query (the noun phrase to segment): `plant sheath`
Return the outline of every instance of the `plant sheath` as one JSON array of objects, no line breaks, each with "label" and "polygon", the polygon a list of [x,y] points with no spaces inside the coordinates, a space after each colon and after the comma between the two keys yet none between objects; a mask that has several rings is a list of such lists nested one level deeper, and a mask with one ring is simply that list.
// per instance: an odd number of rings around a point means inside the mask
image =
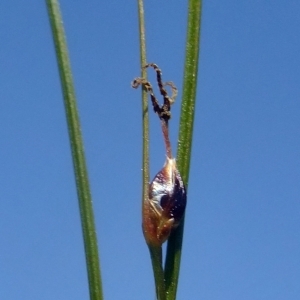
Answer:
[{"label": "plant sheath", "polygon": [[59,8],[59,4],[57,0],[46,0],[47,8],[54,41],[62,88],[70,141],[77,189],[83,235],[86,260],[90,295],[91,300],[103,300],[99,261],[96,232],[95,227],[91,196],[85,159],[78,112],[76,102],[71,70],[61,14]]}]

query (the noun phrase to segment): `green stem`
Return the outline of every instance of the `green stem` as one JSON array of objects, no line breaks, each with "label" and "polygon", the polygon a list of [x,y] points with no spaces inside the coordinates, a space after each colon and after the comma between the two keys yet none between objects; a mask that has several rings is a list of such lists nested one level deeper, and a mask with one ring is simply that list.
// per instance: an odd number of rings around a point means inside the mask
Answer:
[{"label": "green stem", "polygon": [[[189,0],[188,24],[185,65],[183,89],[183,96],[181,110],[177,162],[178,168],[187,188],[188,188],[188,183],[190,162],[192,142],[194,115],[196,95],[197,79],[200,41],[201,10],[202,0]],[[184,218],[178,228],[171,234],[168,242],[165,269],[166,290],[167,300],[175,300],[177,290],[179,274],[181,256],[184,225]]]},{"label": "green stem", "polygon": [[[142,93],[142,109],[143,123],[142,127],[143,137],[142,136],[143,144],[143,152],[142,163],[143,168],[142,170],[143,174],[142,187],[143,185],[142,197],[142,201],[148,197],[149,191],[150,172],[149,169],[149,124],[148,101],[148,97],[147,92],[143,86]],[[145,24],[144,15],[143,0],[138,0],[138,10],[139,26],[140,48],[140,56],[141,72],[141,77],[147,79],[147,71],[143,68],[146,64],[146,52],[145,29]]]},{"label": "green stem", "polygon": [[166,300],[165,288],[164,277],[164,273],[162,265],[162,247],[160,246],[150,246],[149,244],[149,249],[151,258],[154,275],[155,281],[156,291],[156,295],[158,300]]},{"label": "green stem", "polygon": [[[149,124],[148,101],[148,95],[146,90],[143,86],[142,93],[142,103],[143,125],[143,159],[142,163],[143,169],[143,182],[142,201],[148,200],[149,195],[149,188],[150,174],[149,167]],[[164,275],[162,265],[162,247],[155,247],[148,245],[149,250],[152,264],[155,282],[156,290],[156,295],[158,300],[165,300],[165,294]],[[146,55],[146,45],[145,30],[144,9],[143,0],[138,0],[138,10],[139,26],[140,48],[140,58],[141,68],[142,72],[141,77],[145,79],[147,78],[147,74],[145,69],[143,67],[147,64]],[[143,202],[142,205],[143,208]]]},{"label": "green stem", "polygon": [[58,64],[66,113],[72,155],[79,203],[86,259],[90,294],[90,299],[95,300],[102,300],[103,296],[100,272],[97,242],[91,196],[86,165],[78,112],[77,109],[75,94],[72,77],[66,42],[59,5],[57,0],[46,0],[47,8],[54,41]]}]

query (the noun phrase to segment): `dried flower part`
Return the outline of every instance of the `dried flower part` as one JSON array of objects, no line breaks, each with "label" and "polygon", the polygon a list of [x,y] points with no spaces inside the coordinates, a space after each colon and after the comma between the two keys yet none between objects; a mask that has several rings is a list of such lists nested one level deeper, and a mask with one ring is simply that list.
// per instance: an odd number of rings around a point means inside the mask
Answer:
[{"label": "dried flower part", "polygon": [[144,201],[143,210],[143,227],[144,235],[148,244],[156,245],[160,245],[166,241],[170,234],[172,229],[177,227],[184,213],[186,205],[186,190],[180,175],[177,169],[175,159],[167,157],[166,163],[160,172],[154,178],[149,187],[149,198]]}]

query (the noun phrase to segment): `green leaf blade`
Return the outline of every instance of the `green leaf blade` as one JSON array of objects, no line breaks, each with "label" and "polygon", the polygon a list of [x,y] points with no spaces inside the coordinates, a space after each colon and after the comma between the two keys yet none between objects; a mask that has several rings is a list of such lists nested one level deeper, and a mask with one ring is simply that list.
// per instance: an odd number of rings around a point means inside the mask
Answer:
[{"label": "green leaf blade", "polygon": [[[188,25],[186,48],[183,91],[183,95],[181,111],[177,160],[177,165],[187,189],[188,189],[188,184],[190,163],[192,143],[194,118],[196,97],[197,79],[199,59],[200,37],[201,14],[202,2],[201,0],[189,0]],[[175,300],[177,291],[179,275],[184,227],[184,217],[178,228],[173,231],[168,241],[165,268],[165,279],[167,300]]]},{"label": "green leaf blade", "polygon": [[78,197],[83,235],[86,260],[90,295],[90,299],[95,300],[102,300],[103,296],[101,279],[97,241],[92,203],[83,144],[78,113],[72,76],[65,35],[58,0],[46,0],[49,18],[52,31],[62,88],[71,149]]}]

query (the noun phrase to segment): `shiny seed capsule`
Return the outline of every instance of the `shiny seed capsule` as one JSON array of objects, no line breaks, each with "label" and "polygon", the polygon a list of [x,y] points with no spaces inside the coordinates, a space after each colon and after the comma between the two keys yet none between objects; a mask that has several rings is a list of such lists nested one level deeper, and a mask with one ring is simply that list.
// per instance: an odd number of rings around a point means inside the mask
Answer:
[{"label": "shiny seed capsule", "polygon": [[145,238],[148,244],[157,245],[159,246],[167,240],[172,230],[178,226],[185,210],[186,204],[186,191],[181,177],[177,169],[175,159],[167,157],[166,162],[161,171],[157,173],[157,174],[149,186],[149,197],[144,201],[143,210],[143,229]]}]

